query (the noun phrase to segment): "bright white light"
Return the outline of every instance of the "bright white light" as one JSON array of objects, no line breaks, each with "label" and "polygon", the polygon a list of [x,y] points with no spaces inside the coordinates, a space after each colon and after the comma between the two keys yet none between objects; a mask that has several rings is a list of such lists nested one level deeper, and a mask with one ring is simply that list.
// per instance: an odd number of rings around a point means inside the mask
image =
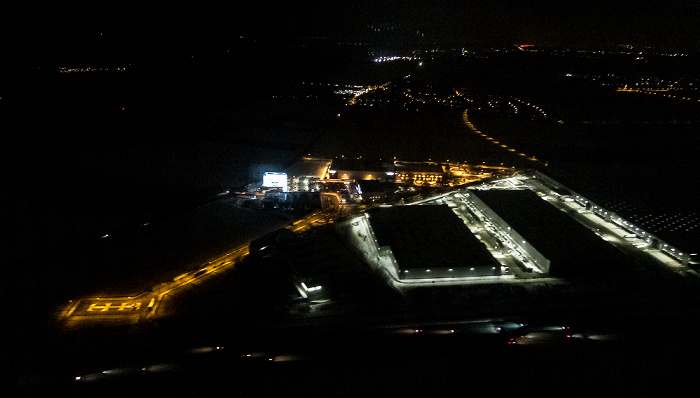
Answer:
[{"label": "bright white light", "polygon": [[263,182],[262,186],[269,188],[282,188],[283,191],[288,191],[287,180],[287,173],[268,172],[264,172],[263,175]]},{"label": "bright white light", "polygon": [[319,290],[322,288],[319,284],[319,286],[306,287],[308,286],[303,282],[302,281],[301,285],[305,291],[311,292]]}]

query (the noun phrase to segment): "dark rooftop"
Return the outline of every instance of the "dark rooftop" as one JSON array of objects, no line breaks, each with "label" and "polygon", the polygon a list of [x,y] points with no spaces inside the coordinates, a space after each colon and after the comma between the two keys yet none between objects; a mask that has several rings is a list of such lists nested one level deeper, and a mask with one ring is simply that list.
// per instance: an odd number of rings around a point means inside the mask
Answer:
[{"label": "dark rooftop", "polygon": [[625,254],[599,237],[595,233],[540,198],[531,190],[487,190],[485,191],[473,191],[478,197],[536,249],[551,261],[550,273],[554,276],[593,276],[604,274],[619,273],[631,265],[631,259]]},{"label": "dark rooftop", "polygon": [[378,208],[368,211],[370,223],[380,246],[390,247],[401,269],[410,269],[432,267],[436,268],[487,267],[500,266],[484,246],[469,230],[461,219],[446,205],[423,205],[419,206],[395,206],[387,208]]},{"label": "dark rooftop", "polygon": [[300,280],[306,280],[316,284],[321,284],[327,292],[338,293],[353,291],[357,291],[364,288],[359,281],[370,276],[369,268],[358,258],[353,254],[333,235],[320,235],[297,237],[283,247],[280,254],[290,267],[293,274]]},{"label": "dark rooftop", "polygon": [[420,162],[395,162],[395,168],[396,172],[419,172],[440,173],[444,172],[442,165],[436,163]]},{"label": "dark rooftop", "polygon": [[312,176],[320,178],[324,178],[323,177],[328,166],[331,161],[330,159],[314,159],[306,158],[308,159],[303,159],[294,164],[284,171],[289,176]]},{"label": "dark rooftop", "polygon": [[392,166],[379,160],[368,159],[340,158],[333,159],[331,168],[335,170],[371,171],[388,171],[392,169]]},{"label": "dark rooftop", "polygon": [[391,182],[387,182],[375,180],[359,180],[357,181],[363,192],[394,192],[398,190],[397,184]]}]

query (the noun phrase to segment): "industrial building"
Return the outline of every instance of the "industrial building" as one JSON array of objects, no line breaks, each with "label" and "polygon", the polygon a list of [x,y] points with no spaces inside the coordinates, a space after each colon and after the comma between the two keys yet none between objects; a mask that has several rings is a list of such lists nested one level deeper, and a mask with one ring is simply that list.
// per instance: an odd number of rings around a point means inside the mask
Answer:
[{"label": "industrial building", "polygon": [[512,232],[511,239],[516,236],[520,237],[519,245],[526,250],[539,255],[550,262],[548,270],[549,274],[556,277],[581,277],[623,273],[631,269],[632,261],[628,256],[598,236],[591,230],[548,203],[531,190],[471,190],[469,194],[475,196],[487,207],[485,212],[492,212],[498,215],[504,224],[499,226],[499,230]]},{"label": "industrial building", "polygon": [[423,205],[419,206],[396,206],[375,208],[352,220],[345,233],[369,263],[386,270],[395,280],[415,280],[501,276],[501,266],[482,243],[469,230],[459,217],[446,205]]},{"label": "industrial building", "polygon": [[331,163],[331,159],[315,158],[304,158],[284,171],[288,177],[288,183],[289,191],[295,192],[300,191],[320,191],[322,188],[322,181],[326,175],[328,169]]},{"label": "industrial building", "polygon": [[394,169],[396,182],[419,185],[439,185],[446,181],[450,175],[448,171],[449,166],[440,163],[432,162],[412,162],[398,161],[394,163]]},{"label": "industrial building", "polygon": [[[465,192],[464,200],[470,211],[484,224],[490,224],[494,232],[498,234],[498,238],[508,245],[522,257],[524,261],[538,272],[545,273],[549,272],[551,262],[536,248],[527,242],[525,238],[518,233],[517,229],[512,228],[502,217],[491,209],[476,193],[487,192],[492,191],[470,191]],[[499,192],[513,192],[509,190]]]},{"label": "industrial building", "polygon": [[334,158],[326,176],[330,179],[353,180],[365,180],[394,181],[394,167],[393,162],[384,162],[380,160],[357,158]]},{"label": "industrial building", "polygon": [[[648,227],[655,227],[653,223],[644,222],[644,218],[624,209],[615,209],[602,206],[564,186],[560,183],[540,172],[535,172],[528,182],[533,188],[559,196],[568,198],[605,221],[615,224],[626,231],[638,241],[640,246],[646,246],[652,249],[657,249],[672,258],[684,265],[691,263],[697,264],[697,253],[692,253],[687,249],[698,247],[696,242],[689,242],[679,237],[664,233],[663,226],[670,226],[677,225],[674,230],[680,227],[687,227],[688,233],[695,225],[692,220],[697,221],[697,216],[693,220],[693,215],[689,215],[688,220],[681,218],[678,214],[668,217],[658,216],[654,217],[650,214],[645,214],[648,218],[662,225],[661,230],[649,230]],[[673,245],[664,239],[669,236],[675,239]]]}]

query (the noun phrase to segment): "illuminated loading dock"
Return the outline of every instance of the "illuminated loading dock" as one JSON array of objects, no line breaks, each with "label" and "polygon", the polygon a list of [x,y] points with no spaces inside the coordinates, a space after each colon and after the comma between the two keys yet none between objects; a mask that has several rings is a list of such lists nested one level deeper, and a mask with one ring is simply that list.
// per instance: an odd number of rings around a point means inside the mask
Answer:
[{"label": "illuminated loading dock", "polygon": [[474,236],[460,218],[446,205],[422,205],[420,206],[398,206],[372,209],[366,213],[375,247],[380,256],[389,257],[393,273],[401,280],[415,279],[460,278],[494,276],[501,276],[501,265],[490,253],[481,241]]},{"label": "illuminated loading dock", "polygon": [[475,195],[526,241],[525,246],[532,246],[543,256],[550,261],[549,274],[555,277],[589,277],[623,273],[632,269],[632,259],[612,245],[601,239],[592,231],[542,199],[530,190],[493,190],[469,190],[470,195]]},{"label": "illuminated loading dock", "polygon": [[525,239],[514,229],[510,226],[497,214],[489,207],[472,191],[467,191],[465,195],[465,204],[467,204],[469,209],[481,222],[485,226],[497,237],[514,251],[517,252],[523,263],[527,263],[527,268],[533,268],[537,271],[543,273],[548,273],[550,266],[550,260],[543,255]]}]

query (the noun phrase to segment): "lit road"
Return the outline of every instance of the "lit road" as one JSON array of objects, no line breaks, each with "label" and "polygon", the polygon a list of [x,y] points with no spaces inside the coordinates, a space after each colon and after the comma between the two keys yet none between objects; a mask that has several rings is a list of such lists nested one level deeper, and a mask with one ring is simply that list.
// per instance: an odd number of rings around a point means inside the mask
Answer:
[{"label": "lit road", "polygon": [[312,226],[318,226],[326,224],[330,222],[333,215],[336,211],[329,211],[325,210],[315,212],[302,219],[295,221],[291,227],[292,232],[298,232],[311,227]]},{"label": "lit road", "polygon": [[[249,253],[249,245],[245,244],[203,264],[195,270],[179,275],[169,281],[163,282],[140,294],[131,296],[97,297],[89,297],[71,300],[58,316],[68,328],[86,324],[133,324],[143,320],[165,315],[158,312],[159,306],[166,295],[176,295],[179,289],[193,283],[204,282],[208,278],[232,268]],[[327,224],[334,213],[325,211],[320,211],[311,214],[295,222],[291,227],[292,232],[297,232],[315,225]]]},{"label": "lit road", "polygon": [[[502,238],[496,229],[492,226],[488,226],[469,215],[465,202],[461,193],[457,191],[426,199],[421,204],[448,204],[461,219],[469,229],[485,246],[490,253],[503,267],[503,275],[496,277],[469,278],[463,281],[448,281],[442,284],[461,284],[510,283],[533,283],[537,282],[560,283],[559,279],[549,277],[540,273],[537,269],[533,269],[531,260],[527,260],[527,254],[505,244],[507,240]],[[536,272],[524,273],[522,269],[532,269]],[[506,179],[510,186],[516,186],[511,179]],[[411,283],[416,281],[400,281],[404,283]]]},{"label": "lit road", "polygon": [[621,87],[616,89],[617,92],[630,92],[646,94],[651,95],[657,95],[661,97],[671,98],[680,100],[691,101],[700,103],[700,99],[696,99],[691,97],[683,97],[671,94],[668,95],[669,89],[654,89],[646,88],[642,89],[632,88],[623,88]]},{"label": "lit road", "polygon": [[[468,118],[466,109],[462,115],[463,121],[470,130],[472,132],[484,138],[494,144],[510,152],[516,153],[520,156],[527,159],[536,164],[542,164],[535,156],[530,156],[522,152],[519,152],[514,148],[509,147],[509,146],[482,132],[474,126],[472,122]],[[543,163],[546,167],[547,162]]]},{"label": "lit road", "polygon": [[71,301],[68,309],[64,316],[67,325],[74,325],[86,322],[103,322],[107,323],[114,322],[137,322],[143,319],[156,316],[159,305],[162,301],[163,297],[169,294],[176,294],[177,290],[191,283],[201,281],[215,273],[221,272],[231,267],[248,254],[248,245],[246,244],[204,264],[198,269],[179,275],[171,280],[154,286],[150,291],[134,296],[108,297],[91,297]]}]

